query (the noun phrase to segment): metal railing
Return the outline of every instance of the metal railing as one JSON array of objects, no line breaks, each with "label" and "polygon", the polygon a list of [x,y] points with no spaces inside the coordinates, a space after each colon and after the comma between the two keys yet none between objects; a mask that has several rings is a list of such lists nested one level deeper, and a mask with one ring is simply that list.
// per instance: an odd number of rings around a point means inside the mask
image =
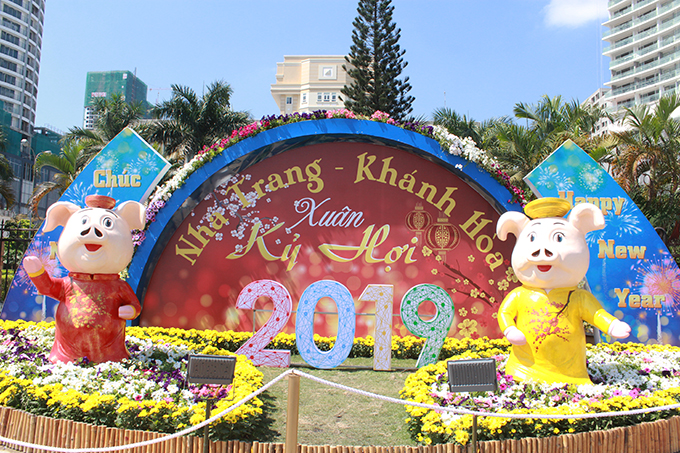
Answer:
[{"label": "metal railing", "polygon": [[658,32],[659,31],[657,26],[655,25],[640,33],[637,33],[635,36],[636,39],[639,40],[643,39],[649,36]]},{"label": "metal railing", "polygon": [[644,1],[640,1],[635,4],[633,10],[636,10],[656,0],[642,0]]},{"label": "metal railing", "polygon": [[0,226],[0,276],[1,280],[0,287],[0,301],[4,301],[7,292],[17,270],[21,264],[21,260],[25,252],[38,228],[22,228],[18,226],[17,222],[9,221],[1,221]]},{"label": "metal railing", "polygon": [[639,49],[637,53],[639,57],[647,54],[659,48],[658,43],[658,42]]},{"label": "metal railing", "polygon": [[649,103],[657,100],[661,97],[660,96],[658,92],[656,92],[649,94],[640,96],[640,103]]},{"label": "metal railing", "polygon": [[609,0],[608,5],[608,7],[610,7],[614,5],[622,2],[624,0]]},{"label": "metal railing", "polygon": [[632,5],[630,5],[620,10],[611,16],[610,19],[611,20],[626,14],[632,11]]}]

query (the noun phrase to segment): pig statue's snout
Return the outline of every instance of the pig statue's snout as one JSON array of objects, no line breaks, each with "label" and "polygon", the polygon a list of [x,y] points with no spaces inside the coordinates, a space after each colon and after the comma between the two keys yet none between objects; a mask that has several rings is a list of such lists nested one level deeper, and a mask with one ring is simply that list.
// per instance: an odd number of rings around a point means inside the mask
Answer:
[{"label": "pig statue's snout", "polygon": [[[554,255],[553,254],[550,250],[546,249],[543,249],[543,255],[548,258],[550,258]],[[535,258],[539,258],[541,255],[541,249],[535,251],[530,255]]]},{"label": "pig statue's snout", "polygon": [[94,233],[98,238],[102,238],[103,237],[103,233],[98,229],[95,227],[91,227],[81,231],[80,235],[84,237],[88,235],[89,234],[92,229]]}]

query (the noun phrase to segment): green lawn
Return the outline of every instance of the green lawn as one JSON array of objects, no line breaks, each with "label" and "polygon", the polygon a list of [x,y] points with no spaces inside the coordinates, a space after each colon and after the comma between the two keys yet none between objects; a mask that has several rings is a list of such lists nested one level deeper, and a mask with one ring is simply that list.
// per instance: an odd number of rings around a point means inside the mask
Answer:
[{"label": "green lawn", "polygon": [[[300,385],[300,407],[298,443],[309,445],[341,445],[348,446],[371,445],[417,445],[409,437],[404,420],[407,415],[403,406],[367,397],[321,384],[302,377]],[[342,366],[328,370],[315,369],[306,365],[298,355],[291,357],[292,367],[308,374],[347,386],[382,395],[397,398],[407,376],[415,371],[415,360],[392,359],[392,371],[372,371],[373,358],[347,359]],[[288,381],[284,379],[269,389],[268,396],[262,400],[271,407],[271,438],[265,440],[272,442],[285,442]],[[260,367],[264,375],[264,384],[287,370],[278,368]]]}]

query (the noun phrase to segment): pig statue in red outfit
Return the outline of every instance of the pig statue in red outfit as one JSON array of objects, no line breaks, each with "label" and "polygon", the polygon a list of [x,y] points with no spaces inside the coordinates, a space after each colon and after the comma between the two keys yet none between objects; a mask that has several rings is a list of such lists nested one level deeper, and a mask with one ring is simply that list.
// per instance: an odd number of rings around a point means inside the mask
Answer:
[{"label": "pig statue in red outfit", "polygon": [[58,226],[64,226],[57,245],[57,255],[61,263],[70,273],[64,278],[55,278],[48,274],[37,257],[29,256],[24,258],[23,265],[39,293],[59,300],[55,315],[56,324],[55,339],[49,358],[53,362],[73,362],[85,356],[91,362],[118,361],[130,357],[124,342],[126,321],[137,317],[141,310],[140,303],[129,285],[120,279],[118,273],[126,268],[132,257],[134,249],[130,230],[143,228],[145,220],[145,207],[136,201],[124,201],[114,210],[115,199],[100,195],[91,195],[85,198],[87,207],[83,208],[69,202],[57,202],[48,209],[43,230],[48,233]]}]

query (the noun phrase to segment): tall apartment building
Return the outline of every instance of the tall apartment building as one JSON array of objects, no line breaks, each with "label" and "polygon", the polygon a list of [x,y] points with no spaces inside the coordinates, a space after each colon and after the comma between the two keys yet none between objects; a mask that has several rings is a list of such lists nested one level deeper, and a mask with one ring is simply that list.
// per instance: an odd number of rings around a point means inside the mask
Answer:
[{"label": "tall apartment building", "polygon": [[[36,178],[33,172],[34,155],[43,150],[58,151],[60,145],[53,143],[47,144],[43,138],[58,134],[45,130],[34,129],[36,110],[45,6],[45,0],[0,0],[0,124],[6,136],[6,147],[3,154],[13,169],[15,176],[12,186],[17,202],[11,212],[5,210],[6,206],[0,204],[0,216],[4,217],[19,214],[29,214],[28,202],[32,194],[35,183],[51,177],[48,170]],[[41,204],[40,214],[44,215],[47,200]]]},{"label": "tall apartment building", "polygon": [[616,111],[623,107],[653,103],[665,94],[675,91],[680,81],[680,0],[609,0],[608,6],[610,18],[603,25],[609,28],[604,33],[603,40],[609,43],[602,53],[610,58],[611,80],[604,85],[611,87],[605,98],[607,105]]},{"label": "tall apartment building", "polygon": [[35,119],[42,40],[45,4],[45,0],[0,0],[0,99],[4,104],[4,109],[12,115],[11,128],[29,136],[33,134],[33,128]]},{"label": "tall apartment building", "polygon": [[351,79],[342,67],[345,63],[345,56],[284,56],[284,61],[277,63],[276,83],[271,85],[271,93],[282,115],[296,112],[307,113],[323,109],[330,110],[339,109],[344,107],[340,91],[345,85],[351,83]]},{"label": "tall apartment building", "polygon": [[94,125],[95,117],[93,109],[94,100],[102,97],[109,98],[114,94],[122,94],[126,102],[142,102],[145,110],[148,108],[147,97],[148,88],[146,84],[142,81],[133,73],[129,71],[107,71],[103,72],[88,72],[87,75],[84,105],[84,112],[83,129],[93,129]]}]

